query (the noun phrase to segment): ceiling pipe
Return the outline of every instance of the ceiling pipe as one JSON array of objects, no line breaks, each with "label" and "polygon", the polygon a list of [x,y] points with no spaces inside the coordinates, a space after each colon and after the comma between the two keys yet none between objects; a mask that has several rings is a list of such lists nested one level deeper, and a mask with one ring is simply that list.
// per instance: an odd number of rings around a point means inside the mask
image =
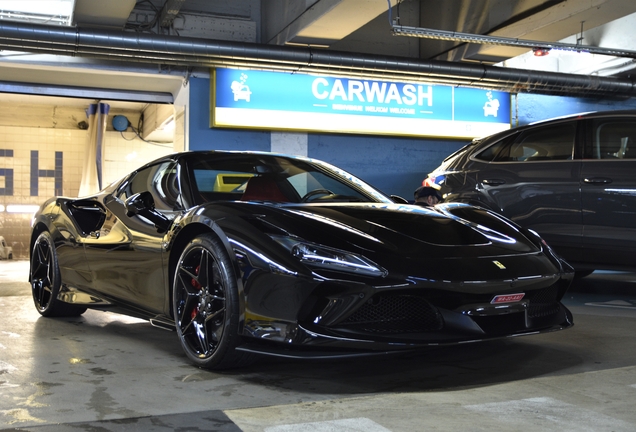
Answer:
[{"label": "ceiling pipe", "polygon": [[631,80],[618,78],[545,72],[482,65],[363,54],[325,50],[317,50],[306,47],[288,47],[127,32],[117,30],[69,28],[36,24],[1,22],[0,27],[0,49],[62,55],[131,62],[196,67],[242,67],[261,70],[282,71],[297,73],[317,73],[390,80],[424,82],[502,90],[513,93],[526,92],[560,95],[618,97],[631,97],[636,95],[636,86]]}]

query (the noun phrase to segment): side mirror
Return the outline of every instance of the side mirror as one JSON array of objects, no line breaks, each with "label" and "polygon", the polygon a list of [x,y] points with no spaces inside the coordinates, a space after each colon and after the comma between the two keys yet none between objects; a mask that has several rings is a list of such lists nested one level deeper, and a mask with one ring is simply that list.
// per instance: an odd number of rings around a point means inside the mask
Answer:
[{"label": "side mirror", "polygon": [[151,193],[147,191],[145,191],[133,195],[124,202],[127,216],[130,217],[137,215],[144,217],[153,223],[159,233],[167,231],[172,222],[169,219],[155,209],[154,199]]},{"label": "side mirror", "polygon": [[137,193],[126,199],[125,203],[125,207],[128,218],[139,214],[145,210],[155,210],[155,205],[154,200],[150,192],[146,191],[146,192]]},{"label": "side mirror", "polygon": [[403,204],[409,204],[409,201],[402,197],[397,195],[390,195],[390,197],[394,203]]}]

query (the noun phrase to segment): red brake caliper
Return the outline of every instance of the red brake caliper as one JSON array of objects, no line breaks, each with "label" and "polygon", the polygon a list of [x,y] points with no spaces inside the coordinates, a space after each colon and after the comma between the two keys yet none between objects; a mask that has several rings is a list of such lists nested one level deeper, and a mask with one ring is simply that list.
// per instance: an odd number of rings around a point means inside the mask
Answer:
[{"label": "red brake caliper", "polygon": [[[191,285],[196,288],[200,290],[202,289],[202,287],[200,283],[194,278],[192,278],[191,281]],[[195,318],[199,311],[199,305],[197,304],[193,309],[191,313],[191,317],[192,321]],[[195,275],[197,275],[197,277],[200,270],[200,266],[197,266],[195,270]]]}]

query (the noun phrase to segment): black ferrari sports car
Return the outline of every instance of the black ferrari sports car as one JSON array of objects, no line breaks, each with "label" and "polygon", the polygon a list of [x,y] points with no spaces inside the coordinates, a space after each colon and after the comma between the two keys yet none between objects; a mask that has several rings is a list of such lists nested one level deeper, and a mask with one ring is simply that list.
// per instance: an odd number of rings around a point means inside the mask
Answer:
[{"label": "black ferrari sports car", "polygon": [[261,354],[303,358],[353,356],[554,331],[573,326],[572,315],[560,302],[573,277],[573,271],[538,235],[490,211],[464,204],[444,204],[423,208],[386,195],[353,176],[329,164],[307,158],[266,153],[209,151],[177,153],[151,162],[93,196],[78,198],[56,197],[44,202],[32,223],[30,281],[35,305],[41,316],[78,316],[91,307],[148,319],[153,325],[175,330],[186,354],[197,366],[208,368],[225,368],[246,364]]}]

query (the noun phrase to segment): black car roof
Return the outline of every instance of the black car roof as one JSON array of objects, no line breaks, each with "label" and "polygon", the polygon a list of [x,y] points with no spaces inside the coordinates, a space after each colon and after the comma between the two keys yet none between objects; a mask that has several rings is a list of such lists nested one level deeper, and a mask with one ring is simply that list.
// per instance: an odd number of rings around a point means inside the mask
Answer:
[{"label": "black car roof", "polygon": [[522,130],[538,126],[576,119],[585,120],[583,119],[605,118],[629,116],[636,116],[636,110],[612,110],[608,111],[599,111],[583,112],[545,119],[519,126],[514,127],[491,135],[480,138],[474,140],[474,145],[470,148],[483,148],[483,145],[487,145],[504,137]]},{"label": "black car roof", "polygon": [[526,126],[532,126],[540,124],[548,123],[579,118],[582,119],[597,118],[619,116],[636,116],[636,110],[611,110],[609,111],[598,111],[584,112],[566,115],[543,120],[538,121],[530,123]]},{"label": "black car roof", "polygon": [[281,157],[298,160],[312,160],[306,157],[280,153],[259,151],[245,151],[223,150],[196,150],[194,151],[187,151],[177,152],[161,157],[149,162],[133,171],[134,172],[139,171],[149,166],[169,160],[176,161],[183,159],[191,159],[196,158],[200,155],[210,154],[231,155],[246,155],[272,157]]}]

